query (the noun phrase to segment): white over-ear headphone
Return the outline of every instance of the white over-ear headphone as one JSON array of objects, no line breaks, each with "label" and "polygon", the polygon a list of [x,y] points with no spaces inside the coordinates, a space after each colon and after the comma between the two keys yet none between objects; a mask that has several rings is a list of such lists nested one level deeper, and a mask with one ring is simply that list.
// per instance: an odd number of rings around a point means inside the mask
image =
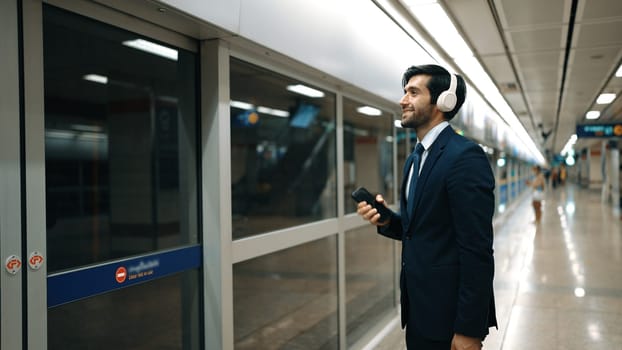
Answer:
[{"label": "white over-ear headphone", "polygon": [[456,91],[457,83],[457,79],[455,75],[449,72],[451,80],[450,84],[449,89],[442,92],[437,99],[437,103],[436,104],[439,110],[443,112],[448,112],[454,109],[456,105],[457,101]]}]

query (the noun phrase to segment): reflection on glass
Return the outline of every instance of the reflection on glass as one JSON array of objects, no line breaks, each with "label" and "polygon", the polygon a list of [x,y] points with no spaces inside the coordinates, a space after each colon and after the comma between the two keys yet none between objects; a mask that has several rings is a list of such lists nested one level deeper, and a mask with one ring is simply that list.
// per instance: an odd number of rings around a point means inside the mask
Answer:
[{"label": "reflection on glass", "polygon": [[[46,191],[48,272],[55,271],[135,254],[197,242],[196,105],[195,94],[196,55],[182,50],[167,49],[178,53],[177,61],[123,45],[126,41],[139,39],[138,35],[56,9],[50,6],[44,6],[44,58]],[[142,37],[141,42],[153,42]]]},{"label": "reflection on glass", "polygon": [[287,87],[302,85],[298,81],[232,58],[230,80],[232,202],[233,218],[233,239],[336,216],[335,103],[335,95],[310,87],[293,89]]},{"label": "reflection on glass", "polygon": [[575,205],[573,201],[571,200],[569,201],[568,201],[566,205],[565,210],[569,217],[572,217],[575,212]]},{"label": "reflection on glass", "polygon": [[145,283],[132,287],[52,308],[48,312],[48,346],[49,350],[84,349],[130,349],[141,350],[164,349],[200,349],[200,334],[198,272],[195,270]]},{"label": "reflection on glass", "polygon": [[396,312],[395,285],[396,272],[394,260],[395,248],[394,241],[377,234],[375,228],[370,225],[366,225],[361,228],[346,232],[346,296],[347,338],[348,346],[351,346],[363,336],[386,315]]},{"label": "reflection on glass", "polygon": [[497,190],[497,195],[495,196],[497,204],[497,212],[502,213],[505,211],[506,207],[509,203],[509,188],[508,167],[506,163],[506,155],[502,152],[495,151],[496,159],[496,168],[497,180],[496,186]]},{"label": "reflection on glass", "polygon": [[337,241],[335,235],[289,249],[236,264],[233,268],[234,318],[234,327],[235,349],[260,349],[264,350],[277,349],[338,349],[337,276]]},{"label": "reflection on glass", "polygon": [[384,197],[386,202],[390,204],[394,202],[393,187],[393,122],[392,115],[386,112],[376,110],[379,115],[371,116],[363,114],[360,110],[366,111],[364,104],[355,101],[344,97],[343,102],[344,128],[344,163],[345,213],[352,213],[356,211],[356,204],[350,196],[355,189],[361,186],[366,187],[372,194],[381,193]]}]

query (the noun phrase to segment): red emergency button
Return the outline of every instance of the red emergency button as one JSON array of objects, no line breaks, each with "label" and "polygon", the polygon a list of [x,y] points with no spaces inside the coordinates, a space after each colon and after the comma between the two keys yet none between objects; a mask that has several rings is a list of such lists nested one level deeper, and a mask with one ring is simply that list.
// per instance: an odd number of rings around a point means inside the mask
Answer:
[{"label": "red emergency button", "polygon": [[122,267],[117,268],[115,275],[115,278],[118,283],[122,283],[126,280],[127,276],[127,272],[126,268],[121,266]]},{"label": "red emergency button", "polygon": [[22,264],[21,261],[20,257],[16,255],[11,255],[6,259],[5,263],[5,267],[7,271],[8,272],[12,275],[16,275],[17,273],[20,269]]},{"label": "red emergency button", "polygon": [[28,261],[28,263],[31,269],[36,270],[37,270],[42,266],[44,259],[41,253],[37,251],[33,251],[30,255]]}]

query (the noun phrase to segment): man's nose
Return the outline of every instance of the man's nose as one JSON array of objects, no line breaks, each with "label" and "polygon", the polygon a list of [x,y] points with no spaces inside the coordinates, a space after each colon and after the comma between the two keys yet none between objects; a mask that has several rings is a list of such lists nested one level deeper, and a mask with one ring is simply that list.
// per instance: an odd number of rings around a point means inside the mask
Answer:
[{"label": "man's nose", "polygon": [[407,104],[406,98],[407,96],[405,93],[400,100],[399,103],[401,105]]}]

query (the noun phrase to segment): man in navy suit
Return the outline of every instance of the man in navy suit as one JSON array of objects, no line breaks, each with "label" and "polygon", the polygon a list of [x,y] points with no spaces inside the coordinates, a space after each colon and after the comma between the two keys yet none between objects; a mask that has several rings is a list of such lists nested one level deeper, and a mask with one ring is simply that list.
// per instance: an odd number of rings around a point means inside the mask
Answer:
[{"label": "man in navy suit", "polygon": [[[411,66],[403,75],[404,95],[400,101],[402,111],[401,126],[415,129],[418,141],[417,146],[405,164],[399,213],[392,213],[389,219],[379,223],[380,214],[365,201],[358,204],[358,214],[378,227],[379,234],[402,241],[402,266],[400,278],[402,327],[406,327],[406,342],[408,349],[425,350],[481,349],[483,340],[489,328],[497,325],[493,292],[493,277],[494,271],[492,218],[494,211],[494,177],[485,153],[479,145],[457,134],[448,123],[455,115],[465,100],[466,88],[463,78],[435,65]],[[377,194],[376,201],[384,205],[383,195]]]}]

